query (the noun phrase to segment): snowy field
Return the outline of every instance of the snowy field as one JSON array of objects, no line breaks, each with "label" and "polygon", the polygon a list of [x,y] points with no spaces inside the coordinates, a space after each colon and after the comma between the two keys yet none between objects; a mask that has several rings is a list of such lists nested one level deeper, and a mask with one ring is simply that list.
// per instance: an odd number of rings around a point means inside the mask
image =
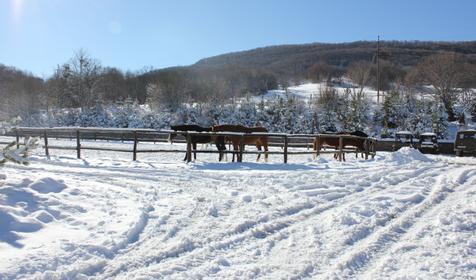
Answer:
[{"label": "snowy field", "polygon": [[[321,91],[324,91],[326,87],[326,83],[307,83],[309,82],[298,85],[288,87],[288,95],[298,99],[306,101],[311,98],[316,98],[320,95]],[[370,87],[364,87],[364,93],[367,99],[374,103],[383,102],[386,91],[381,91],[379,97],[376,90]],[[359,91],[358,86],[352,83],[352,81],[344,78],[341,84],[333,84],[333,89],[340,94],[344,94],[348,88],[352,91]],[[286,97],[286,91],[282,88],[277,90],[270,90],[262,97],[266,100],[271,100]],[[432,94],[432,87],[426,86],[419,89],[418,96],[431,100],[435,99]],[[262,98],[256,97],[253,101],[259,102]],[[472,89],[470,90],[475,91],[476,89]]]},{"label": "snowy field", "polygon": [[82,151],[83,159],[74,159],[74,152],[52,151],[53,156],[48,161],[39,149],[29,166],[5,165],[0,172],[8,175],[0,189],[0,279],[277,279],[333,279],[338,278],[377,279],[385,278],[400,279],[475,279],[476,272],[476,158],[460,158],[441,156],[425,156],[415,150],[403,149],[395,153],[378,153],[374,160],[361,160],[349,155],[346,162],[337,162],[329,157],[312,160],[311,156],[290,156],[290,164],[282,164],[282,156],[270,155],[270,163],[254,163],[254,156],[245,157],[246,163],[216,163],[216,155],[200,155],[196,162],[189,164],[182,163],[183,154],[139,154],[139,161],[132,163],[130,154],[108,152]]},{"label": "snowy field", "polygon": [[[288,95],[301,100],[308,101],[311,97],[316,98],[320,95],[321,91],[324,91],[326,87],[326,83],[304,83],[304,84],[288,87]],[[272,100],[286,97],[286,91],[282,89],[276,90],[270,90],[262,97],[266,100]],[[355,88],[349,80],[347,80],[341,85],[332,85],[338,94],[344,94],[347,88],[358,91],[359,89]],[[365,95],[369,100],[375,103],[377,102],[377,91],[369,87],[364,88]],[[253,101],[258,102],[261,100],[261,97],[255,97]],[[383,101],[382,96],[380,96],[380,101]]]}]

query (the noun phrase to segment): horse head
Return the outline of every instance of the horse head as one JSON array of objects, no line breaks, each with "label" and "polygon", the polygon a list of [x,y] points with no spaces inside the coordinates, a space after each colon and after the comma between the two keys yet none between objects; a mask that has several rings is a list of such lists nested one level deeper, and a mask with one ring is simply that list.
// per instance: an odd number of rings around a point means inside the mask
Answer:
[{"label": "horse head", "polygon": [[[176,138],[178,134],[179,133],[174,132],[170,132],[168,138],[168,142],[172,143],[174,138]],[[174,126],[170,126],[171,130],[178,131],[182,130],[182,126],[178,125]]]}]

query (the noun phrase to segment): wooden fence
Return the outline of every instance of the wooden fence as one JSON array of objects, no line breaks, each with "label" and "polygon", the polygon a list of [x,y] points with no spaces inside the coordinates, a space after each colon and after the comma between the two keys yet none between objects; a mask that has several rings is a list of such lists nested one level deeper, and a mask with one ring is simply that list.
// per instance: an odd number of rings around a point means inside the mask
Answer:
[{"label": "wooden fence", "polygon": [[[79,128],[69,127],[47,128],[35,128],[19,127],[11,130],[7,135],[15,137],[19,146],[21,137],[38,137],[42,138],[44,142],[42,146],[44,148],[46,156],[50,157],[50,150],[54,149],[61,150],[75,150],[77,158],[81,158],[81,150],[90,150],[120,152],[125,152],[132,153],[133,160],[137,160],[137,153],[186,153],[186,159],[189,163],[192,159],[192,153],[220,153],[216,150],[192,150],[191,136],[196,135],[225,136],[238,136],[243,138],[250,137],[264,136],[268,137],[270,147],[281,147],[283,151],[269,151],[268,154],[273,155],[283,155],[283,163],[288,163],[288,155],[316,154],[316,152],[311,150],[313,141],[317,137],[321,134],[294,134],[272,133],[245,133],[223,132],[178,132],[179,135],[186,136],[173,141],[175,142],[187,143],[186,150],[168,149],[138,149],[138,142],[168,142],[168,135],[174,131],[166,130],[139,129],[101,128]],[[354,138],[363,139],[367,144],[364,153],[366,158],[375,156],[375,139],[371,138],[365,138],[348,135],[335,135],[325,134],[322,136],[339,138],[339,146],[337,150],[321,150],[318,154],[329,153],[336,154],[339,160],[342,160],[345,153],[354,153],[357,151],[353,148],[343,147],[344,139],[349,138]],[[83,140],[131,141],[133,145],[131,149],[105,147],[90,147],[81,145]],[[48,140],[53,138],[58,139],[66,139],[75,140],[75,146],[65,146],[51,145]],[[237,154],[237,160],[241,162],[244,154],[265,154],[261,151],[248,151],[241,149],[238,151],[223,151],[223,153],[233,153]],[[295,151],[289,151],[289,148],[307,148],[307,150]],[[7,142],[0,142],[1,145]]]}]

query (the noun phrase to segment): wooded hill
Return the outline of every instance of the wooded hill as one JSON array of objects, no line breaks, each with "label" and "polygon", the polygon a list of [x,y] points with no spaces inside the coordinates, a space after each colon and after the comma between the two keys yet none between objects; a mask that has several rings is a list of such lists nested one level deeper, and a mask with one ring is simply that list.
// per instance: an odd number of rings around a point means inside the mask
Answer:
[{"label": "wooded hill", "polygon": [[[260,48],[251,50],[220,55],[200,60],[192,66],[209,66],[220,67],[233,65],[248,68],[260,68],[265,69],[284,77],[295,77],[306,78],[310,67],[317,63],[325,63],[337,67],[343,71],[353,62],[364,60],[369,62],[374,61],[377,49],[377,41],[359,41],[357,42],[332,44],[328,43],[318,43],[295,45],[283,45]],[[380,41],[380,58],[398,67],[405,69],[416,65],[430,55],[441,52],[453,52],[464,55],[468,63],[476,64],[476,41],[458,42],[436,42],[414,41]]]}]

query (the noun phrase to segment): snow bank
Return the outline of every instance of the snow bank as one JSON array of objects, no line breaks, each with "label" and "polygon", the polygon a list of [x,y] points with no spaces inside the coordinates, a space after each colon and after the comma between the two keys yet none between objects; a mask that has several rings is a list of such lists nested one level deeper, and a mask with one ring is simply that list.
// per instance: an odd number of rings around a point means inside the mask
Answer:
[{"label": "snow bank", "polygon": [[413,148],[407,147],[402,147],[397,151],[392,153],[388,153],[384,158],[384,160],[398,164],[406,164],[414,161],[425,162],[434,162],[434,160],[421,153],[419,150]]}]

